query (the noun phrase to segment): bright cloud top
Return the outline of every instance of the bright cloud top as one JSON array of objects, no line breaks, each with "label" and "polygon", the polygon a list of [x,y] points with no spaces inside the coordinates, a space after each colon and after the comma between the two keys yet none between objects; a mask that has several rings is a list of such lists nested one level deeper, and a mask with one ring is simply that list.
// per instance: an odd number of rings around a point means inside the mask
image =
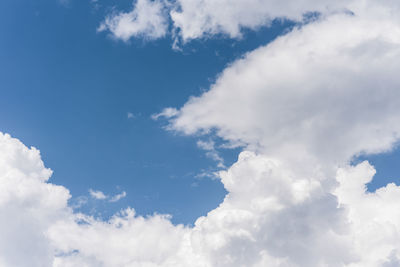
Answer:
[{"label": "bright cloud top", "polygon": [[163,37],[167,33],[168,23],[165,13],[163,3],[158,1],[142,0],[138,0],[134,6],[132,11],[125,13],[123,12],[109,15],[97,30],[102,31],[109,30],[115,38],[127,41],[132,37],[143,37],[147,39],[155,39]]},{"label": "bright cloud top", "polygon": [[[334,13],[292,31],[269,44],[249,53],[226,68],[207,92],[191,99],[181,109],[169,108],[152,118],[167,117],[170,123],[169,129],[186,134],[198,134],[214,132],[230,144],[245,147],[236,163],[217,174],[228,193],[220,205],[205,216],[198,218],[193,227],[172,224],[168,216],[156,214],[148,217],[137,216],[132,208],[128,208],[107,221],[74,212],[68,203],[70,196],[67,189],[47,182],[52,172],[43,165],[38,149],[25,147],[20,141],[0,133],[0,216],[7,219],[0,223],[0,266],[192,266],[196,267],[233,266],[275,267],[308,266],[338,266],[361,267],[396,266],[400,263],[400,187],[390,184],[372,193],[366,191],[366,185],[373,177],[375,170],[367,161],[354,166],[349,164],[351,158],[361,153],[378,153],[392,149],[400,137],[400,77],[400,26],[395,7],[388,1],[364,6],[369,1],[350,1],[346,7],[354,12]],[[207,8],[213,2],[204,0],[198,16],[207,13],[206,25],[194,15],[191,22],[194,26],[180,26],[183,38],[194,38],[215,30],[236,33],[241,26],[254,27],[261,22],[250,22],[249,10],[255,7],[268,15],[254,16],[255,21],[265,21],[272,17],[286,16],[295,18],[310,10],[336,10],[322,1],[316,8],[310,1],[302,1],[297,5],[286,2],[256,1],[244,10],[237,0],[227,9],[218,6]],[[147,16],[140,18],[139,10],[153,10],[147,14],[158,14],[164,4],[160,2],[139,1],[132,13],[125,13],[127,24],[148,25]],[[238,12],[238,20],[225,30],[219,14],[213,15],[210,10],[223,12],[227,17]],[[196,2],[180,0],[181,8],[173,11],[185,21],[183,14]],[[202,141],[198,146],[214,154],[214,143]],[[95,198],[108,198],[103,192],[91,191]],[[128,41],[130,34],[121,29],[120,35]],[[241,7],[241,12],[230,10]],[[116,19],[111,25],[120,25]]]}]

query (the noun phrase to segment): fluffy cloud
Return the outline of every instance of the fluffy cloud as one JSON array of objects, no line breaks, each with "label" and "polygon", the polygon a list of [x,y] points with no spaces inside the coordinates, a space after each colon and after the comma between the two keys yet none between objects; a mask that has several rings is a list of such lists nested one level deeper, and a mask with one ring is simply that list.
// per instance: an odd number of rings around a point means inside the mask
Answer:
[{"label": "fluffy cloud", "polygon": [[19,141],[6,134],[0,133],[0,218],[0,265],[5,267],[26,266],[154,266],[163,262],[177,251],[187,230],[182,226],[173,226],[168,216],[156,215],[145,218],[135,215],[134,210],[128,208],[108,221],[101,221],[86,215],[73,213],[72,209],[68,206],[69,191],[65,188],[47,182],[53,172],[45,167],[36,148],[28,148]]},{"label": "fluffy cloud", "polygon": [[400,187],[391,184],[373,193],[366,193],[364,185],[371,180],[375,170],[366,161],[358,165],[340,168],[337,172],[338,186],[332,192],[320,178],[320,171],[308,168],[308,174],[300,175],[283,161],[250,152],[241,152],[237,163],[219,175],[228,193],[221,205],[196,221],[192,228],[171,224],[168,216],[156,215],[145,218],[135,215],[134,210],[128,208],[106,222],[86,215],[73,213],[68,206],[69,193],[65,188],[47,183],[51,171],[45,168],[36,149],[28,149],[20,141],[0,133],[0,172],[1,196],[0,213],[4,219],[1,224],[0,263],[4,266],[197,266],[370,266],[394,266],[399,260],[399,213]]},{"label": "fluffy cloud", "polygon": [[351,15],[342,15],[338,14],[297,29],[267,45],[249,53],[224,70],[210,90],[198,97],[191,98],[176,114],[171,120],[171,127],[186,134],[209,132],[214,129],[219,136],[232,143],[244,145],[249,149],[271,156],[295,160],[314,160],[320,163],[336,164],[345,162],[355,155],[362,153],[377,153],[388,150],[398,139],[400,132],[400,81],[397,74],[400,69],[400,25],[388,19],[373,20]]},{"label": "fluffy cloud", "polygon": [[168,21],[165,12],[165,8],[163,2],[159,1],[141,0],[137,0],[131,12],[122,12],[110,14],[100,26],[97,31],[102,31],[109,30],[115,38],[127,41],[132,37],[143,37],[146,39],[157,39],[166,35],[168,28]]},{"label": "fluffy cloud", "polygon": [[59,220],[65,220],[65,213],[68,213],[67,201],[70,196],[68,191],[63,187],[47,183],[46,182],[52,174],[51,170],[45,168],[40,158],[39,150],[33,148],[29,149],[17,140],[12,138],[8,135],[0,134],[0,219],[0,266],[52,266],[53,250],[46,235],[46,230]]},{"label": "fluffy cloud", "polygon": [[[193,266],[197,267],[234,266],[274,267],[333,266],[364,267],[397,266],[400,261],[400,187],[390,184],[372,193],[365,190],[376,171],[367,161],[351,167],[350,160],[360,153],[379,153],[392,149],[400,135],[400,78],[400,25],[397,13],[398,4],[387,0],[377,4],[367,1],[349,1],[346,7],[355,13],[332,14],[292,31],[269,44],[249,53],[226,68],[208,92],[190,99],[181,109],[169,108],[152,118],[168,117],[170,129],[186,134],[214,133],[231,144],[245,147],[235,164],[218,175],[228,193],[223,202],[205,216],[198,218],[193,227],[172,224],[167,215],[156,215],[147,217],[137,216],[132,208],[128,208],[107,221],[76,213],[68,205],[69,193],[67,189],[47,182],[52,172],[45,168],[35,147],[30,149],[8,135],[0,134],[0,216],[7,219],[0,222],[0,266]],[[248,9],[236,14],[235,8],[241,7],[240,3],[224,9],[209,1],[204,0],[202,8],[190,23],[199,23],[194,27],[175,26],[189,33],[185,39],[219,31],[235,36],[240,27],[254,27],[259,23],[248,22]],[[270,8],[267,13],[254,17],[255,21],[266,21],[286,10],[284,16],[297,18],[311,7],[309,1],[294,3],[288,8],[287,2],[255,1],[250,7],[262,7],[268,2]],[[163,9],[161,2],[138,1],[134,10],[150,7],[152,15]],[[184,21],[184,14],[194,2],[180,0],[187,6],[174,11]],[[134,11],[132,20],[126,12],[128,24],[144,20]],[[221,21],[232,16],[239,17],[229,28]],[[331,10],[323,1],[312,10]],[[199,143],[202,148],[212,150],[211,144]],[[119,34],[127,40],[132,34]],[[214,12],[226,10],[223,16]],[[208,15],[204,26],[202,17]]]},{"label": "fluffy cloud", "polygon": [[356,166],[348,166],[351,159],[360,154],[380,153],[392,149],[400,134],[400,80],[397,74],[400,69],[400,24],[394,8],[376,3],[366,8],[361,1],[349,4],[356,13],[334,14],[294,30],[269,44],[247,54],[224,70],[210,90],[198,97],[193,97],[173,116],[168,116],[171,129],[190,135],[214,132],[229,143],[242,146],[257,153],[243,152],[238,162],[225,173],[221,173],[221,180],[229,193],[222,204],[205,217],[198,220],[193,235],[202,252],[206,254],[212,266],[396,266],[399,261],[399,236],[398,207],[399,187],[391,184],[372,193],[366,193],[365,184],[371,180],[375,170],[366,162]]}]

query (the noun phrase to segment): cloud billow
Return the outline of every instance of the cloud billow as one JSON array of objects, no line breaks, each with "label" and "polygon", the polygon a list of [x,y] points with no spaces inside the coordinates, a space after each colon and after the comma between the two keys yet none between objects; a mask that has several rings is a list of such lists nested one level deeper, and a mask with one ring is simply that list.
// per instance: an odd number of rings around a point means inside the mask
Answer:
[{"label": "cloud billow", "polygon": [[[181,9],[173,12],[181,14],[181,22],[171,13],[172,20],[182,29],[182,39],[199,38],[208,32],[225,31],[233,36],[238,34],[237,25],[252,27],[273,17],[300,17],[308,10],[330,11],[316,21],[295,29],[267,45],[250,52],[226,68],[206,93],[190,99],[182,108],[168,108],[153,118],[168,118],[168,129],[189,135],[212,131],[226,142],[243,146],[237,162],[217,175],[228,193],[222,203],[208,214],[197,219],[193,227],[172,224],[168,215],[138,216],[130,207],[106,221],[74,212],[68,204],[70,195],[67,189],[47,182],[52,172],[44,166],[37,149],[28,147],[6,134],[0,134],[0,217],[8,219],[0,221],[0,261],[0,266],[182,266],[205,267],[226,266],[283,267],[334,266],[363,267],[396,266],[400,258],[400,187],[390,183],[373,193],[366,190],[366,185],[374,177],[375,169],[367,162],[351,166],[350,161],[357,155],[380,153],[391,150],[399,139],[400,129],[400,60],[400,23],[396,12],[398,7],[388,1],[377,3],[366,1],[337,1],[332,8],[322,1],[314,9],[310,0],[291,5],[291,1],[256,1],[246,9],[241,8],[242,1],[223,1],[231,5],[223,18],[216,13],[221,7],[211,1],[199,1],[204,7],[188,25],[183,16],[197,2],[181,0]],[[151,14],[158,14],[158,1],[139,3],[154,5]],[[247,12],[258,12],[254,22],[250,21]],[[228,18],[237,11],[240,16],[233,22]],[[200,147],[212,149],[209,144],[200,143]],[[202,13],[207,14],[206,23],[201,21]],[[107,197],[94,191],[94,197]],[[335,12],[331,10],[349,10],[353,12]],[[121,34],[126,40],[131,34]]]}]

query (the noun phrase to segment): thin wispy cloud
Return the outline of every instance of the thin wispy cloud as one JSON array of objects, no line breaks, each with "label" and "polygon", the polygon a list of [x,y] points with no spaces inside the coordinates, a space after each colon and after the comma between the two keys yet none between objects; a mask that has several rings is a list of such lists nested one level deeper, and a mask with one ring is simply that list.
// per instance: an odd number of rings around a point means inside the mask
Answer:
[{"label": "thin wispy cloud", "polygon": [[204,140],[201,140],[197,141],[197,146],[201,149],[206,151],[206,156],[215,161],[216,163],[217,161],[217,166],[220,168],[225,168],[224,161],[222,157],[219,154],[215,147],[215,142],[211,140],[203,141]]},{"label": "thin wispy cloud", "polygon": [[125,191],[122,192],[113,196],[110,196],[105,194],[101,191],[97,190],[89,189],[89,193],[91,197],[97,200],[106,200],[109,202],[116,202],[123,198],[127,195]]},{"label": "thin wispy cloud", "polygon": [[125,195],[127,195],[125,191],[124,191],[121,193],[111,197],[109,200],[109,202],[116,202],[125,197],[127,196]]}]

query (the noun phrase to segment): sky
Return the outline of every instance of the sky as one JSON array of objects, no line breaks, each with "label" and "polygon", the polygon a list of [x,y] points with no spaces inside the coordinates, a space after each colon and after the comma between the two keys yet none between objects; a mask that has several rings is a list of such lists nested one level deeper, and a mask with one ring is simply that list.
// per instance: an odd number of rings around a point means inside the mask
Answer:
[{"label": "sky", "polygon": [[397,74],[400,69],[400,28],[399,5],[390,1],[316,1],[226,0],[222,1],[158,0],[116,1],[110,0],[5,0],[0,2],[0,234],[0,266],[278,266],[396,266],[400,264],[399,164],[400,114],[400,80]]}]

